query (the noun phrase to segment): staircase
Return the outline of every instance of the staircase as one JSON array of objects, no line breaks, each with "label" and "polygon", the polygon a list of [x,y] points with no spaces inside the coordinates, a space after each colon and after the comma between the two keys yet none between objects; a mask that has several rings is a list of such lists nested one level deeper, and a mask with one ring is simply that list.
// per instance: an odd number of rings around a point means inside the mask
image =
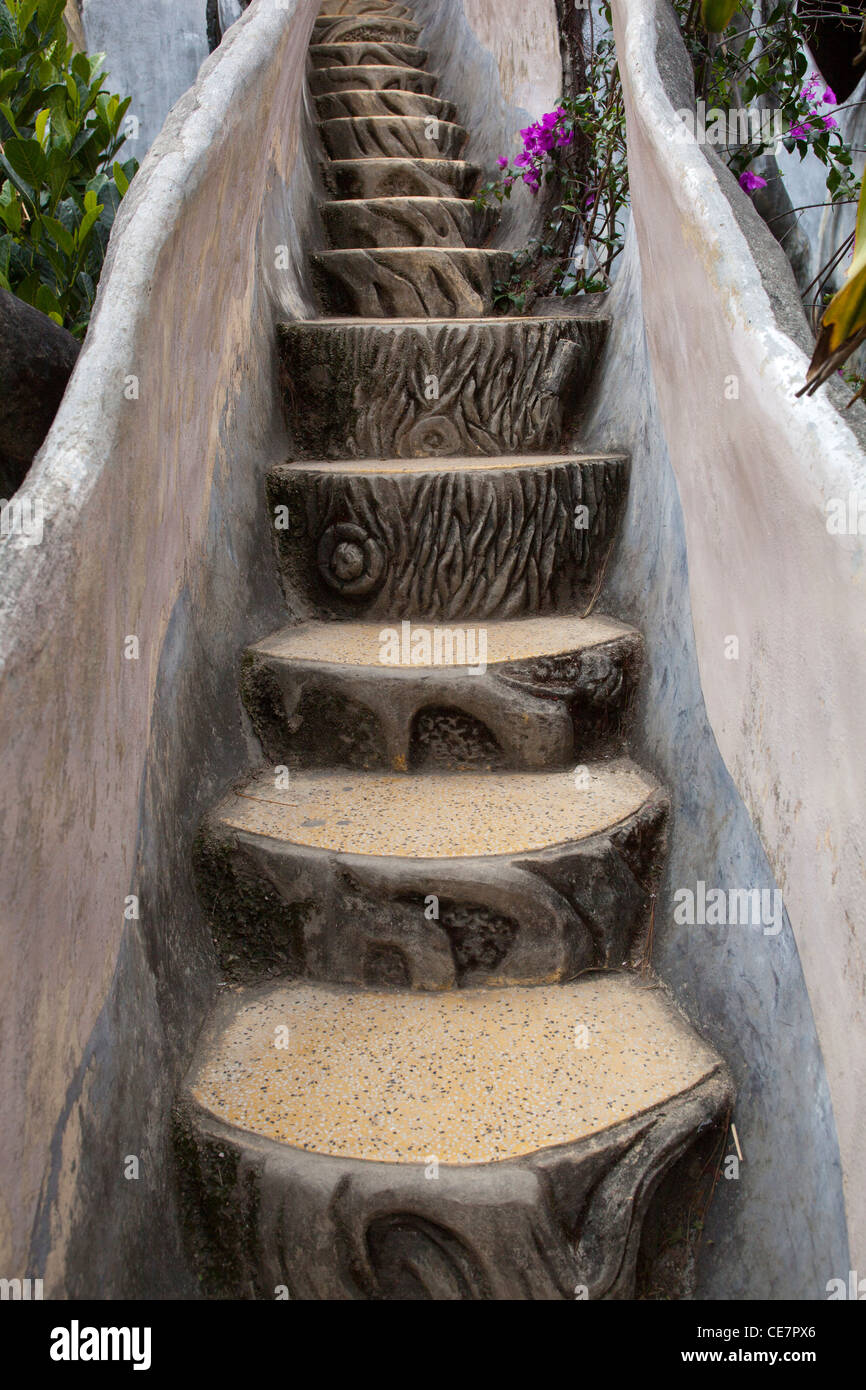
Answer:
[{"label": "staircase", "polygon": [[279,336],[292,461],[273,470],[268,483],[276,558],[293,621],[245,653],[241,691],[267,763],[212,811],[196,842],[196,876],[226,985],[204,1029],[177,1108],[177,1146],[191,1241],[207,1297],[314,1299],[551,1299],[683,1296],[687,1286],[670,1278],[670,1224],[694,1214],[732,1097],[726,1068],[683,1019],[649,972],[653,900],[664,855],[669,805],[662,789],[628,758],[626,740],[643,651],[640,634],[614,618],[591,615],[627,492],[627,458],[563,452],[608,326],[599,315],[493,317],[493,284],[508,273],[509,254],[480,246],[491,229],[470,198],[481,171],[461,159],[468,135],[437,90],[408,7],[369,0],[331,0],[313,33],[309,76],[326,156],[323,220],[332,249],[311,257],[322,318],[283,325]]}]

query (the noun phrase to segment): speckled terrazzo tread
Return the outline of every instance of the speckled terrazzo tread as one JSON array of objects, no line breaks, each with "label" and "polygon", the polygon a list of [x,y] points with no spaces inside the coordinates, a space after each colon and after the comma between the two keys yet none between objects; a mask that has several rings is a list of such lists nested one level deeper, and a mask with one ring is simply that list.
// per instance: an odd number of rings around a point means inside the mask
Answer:
[{"label": "speckled terrazzo tread", "polygon": [[643,642],[636,630],[606,618],[554,617],[494,622],[476,629],[410,624],[308,623],[283,629],[246,651],[240,689],[266,757],[276,765],[347,767],[362,770],[538,770],[572,765],[623,748],[643,658]]},{"label": "speckled terrazzo tread", "polygon": [[217,948],[223,980],[244,984],[281,974],[378,988],[384,986],[440,991],[482,985],[493,988],[571,980],[588,970],[645,962],[652,907],[665,854],[668,800],[662,791],[624,760],[586,766],[578,789],[570,773],[420,773],[387,777],[377,773],[290,771],[287,791],[274,791],[275,773],[264,774],[213,811],[200,830],[194,859],[199,894]]},{"label": "speckled terrazzo tread", "polygon": [[579,841],[612,829],[638,812],[659,789],[651,778],[627,759],[571,770],[542,773],[501,773],[425,774],[410,778],[377,774],[300,771],[289,775],[286,789],[274,784],[284,775],[269,768],[224,801],[217,814],[221,822],[247,834],[341,854],[417,860],[440,860],[521,855]]},{"label": "speckled terrazzo tread", "polygon": [[359,991],[297,983],[234,997],[196,1057],[187,1084],[191,1100],[226,1123],[257,1136],[322,1155],[398,1164],[426,1164],[434,1154],[441,1165],[459,1166],[502,1162],[581,1141],[673,1102],[721,1070],[719,1057],[692,1031],[661,990],[622,973],[546,988],[451,992],[439,995]]}]

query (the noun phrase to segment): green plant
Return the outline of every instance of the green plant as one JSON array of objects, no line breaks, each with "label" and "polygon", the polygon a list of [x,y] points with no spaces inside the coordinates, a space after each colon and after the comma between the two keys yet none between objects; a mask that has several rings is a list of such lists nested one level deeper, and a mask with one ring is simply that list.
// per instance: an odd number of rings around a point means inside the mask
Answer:
[{"label": "green plant", "polygon": [[522,183],[534,194],[545,196],[544,232],[514,257],[511,281],[498,287],[497,302],[521,313],[537,294],[570,295],[604,290],[609,287],[611,267],[623,244],[622,214],[628,203],[628,179],[623,98],[612,37],[605,36],[595,43],[591,15],[588,11],[588,41],[579,44],[581,67],[586,77],[579,92],[565,97],[557,108],[521,132],[523,148],[513,161],[499,159],[500,176],[480,190],[475,201],[484,208],[511,198],[513,188]]},{"label": "green plant", "polygon": [[[856,201],[860,185],[853,173],[853,155],[840,133],[835,117],[821,107],[837,105],[835,95],[815,73],[809,76],[806,49],[809,35],[807,18],[800,13],[795,0],[780,0],[761,21],[753,24],[740,6],[725,6],[732,12],[726,34],[706,33],[697,18],[695,0],[674,0],[685,42],[694,67],[696,87],[706,106],[721,114],[742,109],[772,112],[774,120],[765,124],[773,146],[779,138],[787,150],[805,158],[810,151],[827,167],[826,184],[830,202]],[[765,185],[765,180],[747,173],[749,164],[769,147],[757,122],[749,126],[750,139],[740,141],[742,126],[737,122],[737,141],[724,142],[723,155],[747,192]]]},{"label": "green plant", "polygon": [[0,176],[4,175],[0,195],[0,285],[49,315],[80,339],[86,332],[113,221],[122,197],[138,167],[135,159],[120,164],[116,159],[125,139],[120,129],[130,101],[104,91],[103,55],[76,53],[68,41],[63,16],[66,0],[0,0]]}]

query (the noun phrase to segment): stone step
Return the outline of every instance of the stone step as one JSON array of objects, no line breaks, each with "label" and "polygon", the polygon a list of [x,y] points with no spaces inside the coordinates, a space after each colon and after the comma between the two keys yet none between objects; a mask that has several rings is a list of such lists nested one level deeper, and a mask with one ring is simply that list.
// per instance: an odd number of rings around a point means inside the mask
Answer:
[{"label": "stone step", "polygon": [[309,73],[310,90],[314,96],[366,89],[376,91],[401,90],[418,94],[435,95],[437,83],[436,75],[411,66],[379,65],[366,64],[359,66],[337,66],[315,69]]},{"label": "stone step", "polygon": [[344,117],[321,122],[319,127],[326,152],[335,160],[384,157],[434,159],[459,159],[468,140],[468,133],[462,126],[431,116],[387,116]]},{"label": "stone step", "polygon": [[420,26],[405,18],[372,14],[353,15],[322,15],[315,22],[313,32],[314,45],[351,44],[368,42],[416,46],[421,30]]},{"label": "stone step", "polygon": [[380,67],[393,67],[405,69],[424,69],[429,56],[428,51],[415,45],[396,42],[358,42],[354,43],[327,43],[311,44],[308,51],[312,69],[319,71],[337,68]]},{"label": "stone step", "polygon": [[199,896],[213,932],[224,980],[250,982],[276,973],[358,984],[438,990],[480,984],[496,987],[568,980],[586,970],[642,961],[646,948],[650,911],[665,850],[668,802],[654,781],[625,759],[542,773],[426,773],[409,776],[358,772],[266,769],[210,813],[197,838],[195,860]]},{"label": "stone step", "polygon": [[575,421],[609,327],[602,317],[559,316],[454,320],[306,320],[282,325],[279,329],[282,377],[292,459],[409,458],[557,453]]},{"label": "stone step", "polygon": [[247,649],[241,685],[245,704],[269,763],[296,767],[347,767],[359,770],[538,770],[579,764],[613,749],[622,751],[643,655],[643,641],[636,630],[607,617],[493,621],[480,628],[445,628],[418,624],[307,623],[288,627]]},{"label": "stone step", "polygon": [[478,185],[481,173],[479,166],[459,160],[388,157],[330,161],[321,166],[325,185],[335,198],[366,199],[395,196],[471,197]]},{"label": "stone step", "polygon": [[471,459],[430,460],[412,467],[386,461],[337,468],[323,463],[276,466],[268,476],[268,503],[274,527],[277,560],[290,610],[298,616],[379,621],[386,625],[406,619],[465,622],[583,611],[595,596],[620,519],[628,487],[628,461],[624,456],[539,457],[481,463]]},{"label": "stone step", "polygon": [[367,89],[340,91],[314,97],[317,117],[320,121],[333,120],[347,117],[394,116],[436,117],[442,121],[456,122],[456,108],[451,102],[419,92],[393,88],[386,90],[373,90]]},{"label": "stone step", "polygon": [[490,232],[493,222],[490,212],[477,209],[470,199],[420,197],[412,198],[385,198],[333,201],[320,205],[327,236],[332,246],[338,249],[425,246],[447,246],[456,247],[476,245]]},{"label": "stone step", "polygon": [[507,279],[513,259],[509,251],[470,248],[412,247],[400,248],[332,250],[309,256],[312,278],[322,312],[336,316],[355,315],[368,318],[451,317],[462,319],[489,316],[494,308],[497,284]]},{"label": "stone step", "polygon": [[176,1116],[176,1144],[207,1297],[272,1299],[282,1287],[293,1300],[592,1300],[679,1296],[663,1279],[676,1227],[691,1205],[699,1208],[700,1176],[721,1136],[734,1097],[729,1076],[718,1056],[690,1029],[659,987],[616,973],[557,987],[421,995],[294,984],[232,994],[223,1000],[200,1040]]},{"label": "stone step", "polygon": [[390,3],[386,0],[324,0],[319,13],[319,18],[363,15],[387,16],[410,19],[414,16],[411,8],[397,3]]}]

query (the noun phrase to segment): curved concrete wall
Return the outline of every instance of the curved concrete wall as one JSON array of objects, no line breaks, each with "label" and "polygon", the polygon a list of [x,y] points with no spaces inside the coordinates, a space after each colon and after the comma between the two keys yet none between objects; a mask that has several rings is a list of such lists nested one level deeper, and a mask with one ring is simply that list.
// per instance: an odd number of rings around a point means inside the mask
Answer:
[{"label": "curved concrete wall", "polygon": [[[305,150],[304,81],[306,49],[319,0],[296,0],[286,9],[261,3],[235,27],[170,117],[122,205],[88,338],[51,433],[20,495],[44,507],[43,543],[5,542],[0,577],[0,704],[6,779],[0,853],[3,911],[2,1055],[7,1058],[0,1154],[0,1272],[45,1277],[47,1295],[156,1296],[196,1291],[184,1272],[171,1182],[167,1122],[174,1087],[215,980],[212,952],[190,882],[189,850],[196,823],[220,786],[253,756],[237,699],[237,660],[244,643],[275,626],[282,609],[271,564],[262,563],[265,471],[284,451],[274,327],[277,312],[310,313],[302,251],[313,188]],[[127,1155],[139,1158],[139,1177],[125,1177]]]},{"label": "curved concrete wall", "polygon": [[[749,202],[710,151],[696,145],[674,114],[691,100],[685,57],[664,0],[614,0],[615,31],[626,96],[633,210],[641,270],[643,313],[659,412],[682,508],[697,664],[708,721],[722,759],[761,839],[792,925],[826,1069],[842,1161],[852,1269],[866,1261],[866,1187],[862,1180],[866,1103],[860,1064],[866,1030],[866,853],[866,808],[863,791],[866,739],[862,710],[866,649],[862,620],[863,536],[828,531],[832,500],[866,495],[866,463],[856,418],[838,413],[846,394],[830,387],[812,399],[794,399],[804,379],[810,343],[789,268]],[[786,1118],[790,1134],[811,1127],[812,1162],[820,1161],[822,1127],[831,1127],[801,1006],[793,1028],[774,978],[793,986],[781,932],[776,960],[758,970],[751,1010],[743,970],[738,1004],[720,980],[718,1010],[738,1009],[746,1030],[752,1014],[763,1020],[744,1055],[787,1057]],[[819,1226],[830,1242],[812,1269],[811,1297],[824,1296],[824,1284],[848,1270],[820,1265],[844,1257],[833,1241],[825,1202]],[[762,1138],[765,1187],[774,1173],[787,1185],[801,1154],[768,1150]],[[672,958],[667,950],[667,966],[682,978],[690,969]],[[825,1138],[826,1181],[832,1187],[832,1166]],[[808,1211],[799,1211],[794,1220],[813,1225]]]}]

